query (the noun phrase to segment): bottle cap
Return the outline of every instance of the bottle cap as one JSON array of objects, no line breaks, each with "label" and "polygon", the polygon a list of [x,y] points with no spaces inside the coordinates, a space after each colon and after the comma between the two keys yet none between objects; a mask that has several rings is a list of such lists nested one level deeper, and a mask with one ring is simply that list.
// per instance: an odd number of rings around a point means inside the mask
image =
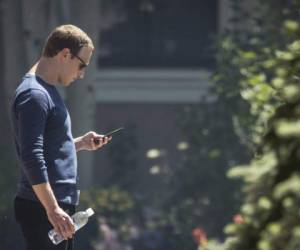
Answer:
[{"label": "bottle cap", "polygon": [[88,208],[85,212],[87,213],[88,217],[92,216],[94,214],[94,210],[92,208]]}]

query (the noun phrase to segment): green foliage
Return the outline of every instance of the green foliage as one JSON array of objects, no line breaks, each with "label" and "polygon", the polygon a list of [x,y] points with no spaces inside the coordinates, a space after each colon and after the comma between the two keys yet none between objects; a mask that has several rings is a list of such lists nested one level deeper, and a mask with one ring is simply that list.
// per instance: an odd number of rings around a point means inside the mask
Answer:
[{"label": "green foliage", "polygon": [[99,189],[92,189],[83,193],[81,196],[81,204],[86,207],[88,206],[93,208],[100,216],[106,218],[109,222],[112,227],[117,228],[121,226],[130,214],[134,206],[133,200],[131,196],[128,192],[122,190],[118,187],[109,187],[111,188]]},{"label": "green foliage", "polygon": [[[300,80],[299,76],[300,50],[299,44],[300,40],[299,15],[297,21],[288,20],[283,22],[282,29],[278,29],[277,35],[282,38],[269,43],[268,48],[264,48],[260,53],[260,59],[256,58],[250,49],[248,56],[244,56],[241,64],[241,94],[250,103],[251,113],[255,122],[251,125],[253,134],[253,142],[260,144],[260,152],[252,161],[250,165],[241,167],[236,167],[229,171],[229,176],[242,178],[244,182],[244,202],[241,208],[241,213],[245,221],[241,225],[233,224],[228,225],[224,230],[230,235],[224,245],[224,249],[233,250],[252,250],[256,249],[261,250],[291,250],[298,249],[300,240],[299,231],[300,178],[298,167],[300,163],[299,153],[300,147],[299,119],[300,101]],[[293,9],[300,10],[299,3],[293,1]],[[289,17],[294,12],[290,11],[288,16],[283,15],[284,19]],[[266,4],[271,10],[271,2]],[[265,27],[265,33],[271,32]]]},{"label": "green foliage", "polygon": [[[116,186],[111,187],[103,188],[96,188],[85,191],[81,194],[81,199],[80,203],[81,209],[85,209],[89,207],[93,208],[96,213],[96,216],[92,217],[87,231],[81,235],[81,243],[82,243],[88,240],[86,243],[91,250],[92,248],[91,243],[96,241],[103,236],[99,230],[99,224],[104,221],[109,225],[109,227],[118,232],[118,234],[121,240],[127,240],[129,231],[127,228],[128,226],[128,222],[132,216],[135,206],[133,198],[129,193]],[[82,246],[79,248],[87,248],[87,246]]]},{"label": "green foliage", "polygon": [[[275,67],[281,76],[285,74],[284,70],[277,66],[275,58],[277,54],[287,59],[291,56],[291,54],[279,52],[292,37],[286,35],[287,29],[280,28],[287,16],[297,16],[297,12],[295,9],[296,2],[290,1],[283,3],[279,1],[258,1],[254,8],[247,13],[242,10],[242,1],[237,1],[231,0],[232,8],[239,10],[233,18],[232,26],[236,23],[242,23],[241,28],[238,26],[222,35],[217,46],[217,68],[214,78],[218,95],[227,99],[233,105],[239,105],[241,109],[235,108],[235,123],[238,125],[236,131],[244,144],[254,151],[261,142],[262,137],[266,131],[267,127],[266,121],[271,117],[275,109],[281,103],[281,99],[274,93],[279,93],[274,89],[274,85],[279,85],[283,84],[280,77],[273,79]],[[290,34],[292,29],[297,28],[295,23],[291,22],[287,24]],[[288,90],[291,95],[295,92],[292,87]]]}]

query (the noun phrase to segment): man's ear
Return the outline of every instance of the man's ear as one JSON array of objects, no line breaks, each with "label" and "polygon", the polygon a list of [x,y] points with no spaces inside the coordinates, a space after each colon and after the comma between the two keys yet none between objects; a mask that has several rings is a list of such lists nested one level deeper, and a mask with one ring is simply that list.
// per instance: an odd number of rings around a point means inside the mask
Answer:
[{"label": "man's ear", "polygon": [[69,53],[70,55],[70,49],[69,48],[66,48],[62,49],[59,53],[59,54],[62,59],[66,59],[68,55]]}]

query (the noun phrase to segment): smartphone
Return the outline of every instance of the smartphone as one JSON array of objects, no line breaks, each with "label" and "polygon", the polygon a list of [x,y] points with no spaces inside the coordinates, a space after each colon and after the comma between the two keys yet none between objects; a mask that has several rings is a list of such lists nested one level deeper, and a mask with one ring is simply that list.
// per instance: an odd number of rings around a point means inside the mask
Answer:
[{"label": "smartphone", "polygon": [[[118,132],[124,129],[124,127],[119,127],[121,128],[118,128],[105,134],[104,133],[104,137],[109,137]],[[94,139],[94,143],[97,144],[101,143],[100,142],[99,139]]]},{"label": "smartphone", "polygon": [[105,135],[103,136],[108,137],[114,134],[115,133],[116,133],[124,129],[124,127],[119,127],[121,128],[118,128],[105,134]]}]

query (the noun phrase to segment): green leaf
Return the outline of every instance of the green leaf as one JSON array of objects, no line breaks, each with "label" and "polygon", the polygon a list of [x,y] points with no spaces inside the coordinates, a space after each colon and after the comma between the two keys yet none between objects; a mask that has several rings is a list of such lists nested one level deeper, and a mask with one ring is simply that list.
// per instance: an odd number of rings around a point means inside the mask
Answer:
[{"label": "green leaf", "polygon": [[286,30],[291,32],[295,32],[299,31],[300,27],[299,23],[296,21],[290,20],[288,20],[284,22],[284,26]]},{"label": "green leaf", "polygon": [[279,121],[274,122],[275,132],[278,136],[282,138],[286,138],[294,136],[299,137],[300,135],[300,120],[292,121],[284,119],[277,120]]}]

